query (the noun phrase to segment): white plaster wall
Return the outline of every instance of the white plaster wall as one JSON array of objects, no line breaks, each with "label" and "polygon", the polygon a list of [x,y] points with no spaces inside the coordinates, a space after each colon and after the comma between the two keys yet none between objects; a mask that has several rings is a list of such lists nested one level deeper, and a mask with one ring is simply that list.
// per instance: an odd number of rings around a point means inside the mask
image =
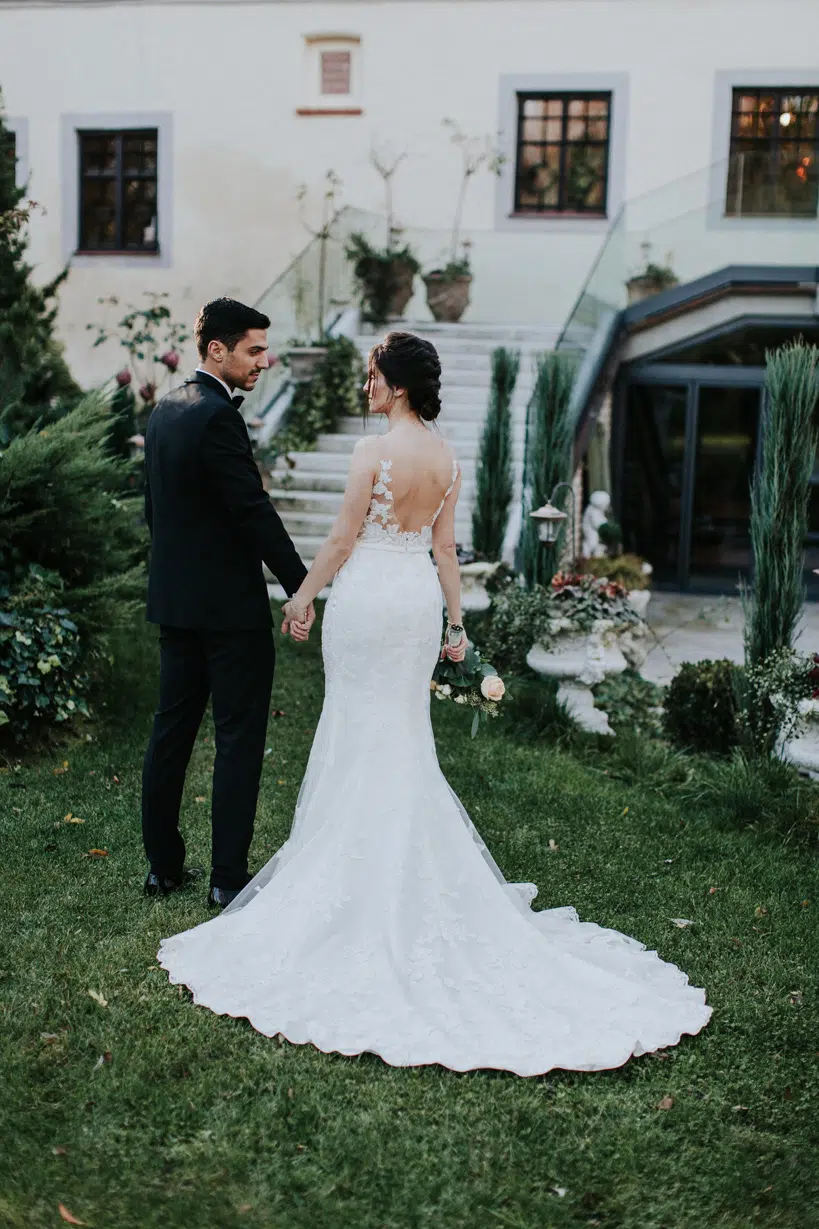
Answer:
[{"label": "white plaster wall", "polygon": [[[624,74],[627,80],[627,126],[621,171],[626,198],[705,167],[722,152],[714,126],[716,76],[736,68],[740,84],[754,84],[754,69],[802,70],[819,44],[819,5],[813,0],[778,0],[775,17],[769,0],[464,0],[247,4],[221,3],[0,6],[0,82],[9,114],[26,120],[32,194],[49,212],[33,224],[31,255],[42,279],[52,275],[64,262],[63,217],[77,184],[64,182],[61,115],[162,112],[173,117],[171,262],[98,257],[81,261],[61,293],[60,328],[77,375],[89,381],[112,371],[111,354],[89,351],[85,324],[98,316],[97,297],[113,294],[136,302],[145,290],[169,290],[177,313],[191,318],[201,301],[224,292],[253,302],[305,243],[295,200],[297,184],[307,180],[319,200],[321,178],[330,166],[343,177],[345,201],[364,209],[381,209],[381,184],[367,160],[373,140],[409,153],[394,182],[397,214],[409,226],[445,230],[450,224],[458,183],[458,164],[440,120],[450,115],[470,134],[492,133],[499,127],[501,77],[587,75],[592,89],[597,74]],[[505,233],[492,177],[481,173],[472,184],[464,222],[475,240],[475,282],[471,320],[561,324],[604,235],[600,224],[532,223],[530,232]],[[303,77],[304,35],[325,31],[360,34],[362,117],[297,117],[296,108],[308,101]],[[502,137],[512,151],[514,132]]]}]

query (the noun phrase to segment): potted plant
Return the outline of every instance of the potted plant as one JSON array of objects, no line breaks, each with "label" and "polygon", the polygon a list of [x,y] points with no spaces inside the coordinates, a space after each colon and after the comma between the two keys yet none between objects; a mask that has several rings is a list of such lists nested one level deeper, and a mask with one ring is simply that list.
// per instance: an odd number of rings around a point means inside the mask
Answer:
[{"label": "potted plant", "polygon": [[499,174],[504,162],[504,156],[496,150],[490,138],[468,138],[452,119],[444,119],[444,126],[450,129],[452,143],[460,149],[462,157],[462,171],[447,261],[442,267],[429,271],[423,278],[426,289],[428,306],[435,320],[439,322],[455,323],[460,320],[469,305],[472,276],[469,257],[470,242],[460,240],[464,204],[469,182],[484,164],[494,174]]},{"label": "potted plant", "polygon": [[626,284],[629,304],[638,303],[678,284],[678,279],[670,264],[671,254],[666,257],[668,263],[664,265],[654,263],[651,259],[651,244],[645,241],[641,246],[643,261],[643,268],[629,279]]},{"label": "potted plant", "polygon": [[308,222],[304,212],[304,207],[308,192],[307,185],[300,185],[297,195],[302,225],[319,243],[319,263],[315,321],[304,323],[307,305],[307,287],[302,277],[297,278],[293,294],[296,322],[301,336],[309,337],[313,331],[317,341],[291,344],[288,348],[286,358],[293,381],[297,383],[308,381],[313,378],[327,355],[326,306],[326,279],[327,247],[333,228],[340,212],[336,204],[342,181],[332,169],[326,172],[320,225],[316,228]]},{"label": "potted plant", "polygon": [[382,179],[385,192],[386,224],[386,245],[382,250],[373,245],[363,233],[354,233],[349,238],[344,252],[352,264],[354,276],[360,290],[363,319],[369,323],[378,324],[401,319],[413,294],[415,276],[420,270],[420,264],[408,244],[401,246],[397,243],[402,230],[395,225],[392,196],[392,180],[406,154],[391,158],[386,153],[373,149],[370,157],[371,163]]},{"label": "potted plant", "polygon": [[627,593],[629,602],[639,615],[644,617],[651,597],[650,587],[653,570],[652,565],[637,555],[627,553],[618,555],[595,556],[579,559],[578,564],[580,571],[622,585]]},{"label": "potted plant", "polygon": [[526,657],[527,665],[538,674],[559,680],[558,696],[581,726],[591,732],[613,734],[606,713],[596,708],[592,688],[609,675],[621,673],[629,666],[637,670],[645,658],[644,639],[648,627],[628,600],[628,593],[619,583],[585,574],[566,574],[558,572],[554,577],[547,593],[545,615],[537,620],[538,638]]}]

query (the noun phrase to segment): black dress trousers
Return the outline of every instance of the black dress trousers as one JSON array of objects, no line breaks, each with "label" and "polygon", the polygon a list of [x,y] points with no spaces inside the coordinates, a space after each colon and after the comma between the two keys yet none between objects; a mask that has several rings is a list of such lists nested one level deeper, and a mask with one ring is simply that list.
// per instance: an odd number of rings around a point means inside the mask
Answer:
[{"label": "black dress trousers", "polygon": [[248,882],[248,853],[252,839],[276,655],[271,629],[238,632],[171,628],[163,625],[160,634],[160,697],[143,769],[142,810],[143,839],[151,870],[161,876],[181,878],[186,849],[179,827],[179,811],[187,767],[199,726],[210,695],[215,727],[215,754],[212,795],[212,857],[211,886],[237,890]]}]

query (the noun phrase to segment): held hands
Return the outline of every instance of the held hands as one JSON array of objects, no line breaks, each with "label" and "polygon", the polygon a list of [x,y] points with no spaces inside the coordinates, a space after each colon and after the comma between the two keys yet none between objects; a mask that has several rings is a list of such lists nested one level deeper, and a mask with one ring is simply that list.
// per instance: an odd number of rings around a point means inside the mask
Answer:
[{"label": "held hands", "polygon": [[305,606],[301,604],[295,599],[291,599],[283,605],[283,614],[282,633],[286,635],[289,633],[293,641],[304,642],[308,640],[309,634],[316,617],[314,606],[312,602]]}]

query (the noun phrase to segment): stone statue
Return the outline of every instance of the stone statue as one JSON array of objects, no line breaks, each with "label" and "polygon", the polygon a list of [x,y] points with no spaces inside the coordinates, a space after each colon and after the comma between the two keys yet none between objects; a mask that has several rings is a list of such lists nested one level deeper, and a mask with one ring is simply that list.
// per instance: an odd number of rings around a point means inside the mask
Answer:
[{"label": "stone statue", "polygon": [[589,503],[585,510],[582,520],[582,555],[587,558],[606,555],[606,548],[599,537],[599,529],[608,519],[608,514],[611,507],[611,499],[608,493],[604,491],[596,491],[591,494]]}]

